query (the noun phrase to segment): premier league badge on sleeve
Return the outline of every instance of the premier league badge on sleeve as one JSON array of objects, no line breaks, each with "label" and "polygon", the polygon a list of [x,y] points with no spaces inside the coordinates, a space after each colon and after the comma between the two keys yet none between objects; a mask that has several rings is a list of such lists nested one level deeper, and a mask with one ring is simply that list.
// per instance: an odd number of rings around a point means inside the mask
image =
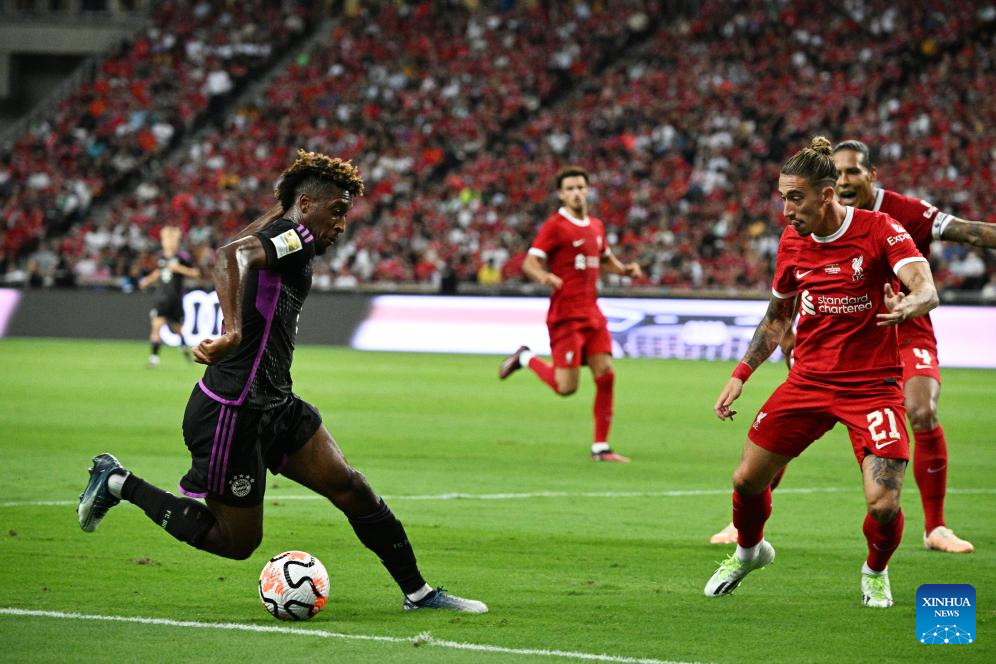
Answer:
[{"label": "premier league badge on sleeve", "polygon": [[925,584],[918,587],[916,599],[916,639],[923,644],[939,644],[943,645],[972,644],[976,639],[976,589],[970,584]]}]

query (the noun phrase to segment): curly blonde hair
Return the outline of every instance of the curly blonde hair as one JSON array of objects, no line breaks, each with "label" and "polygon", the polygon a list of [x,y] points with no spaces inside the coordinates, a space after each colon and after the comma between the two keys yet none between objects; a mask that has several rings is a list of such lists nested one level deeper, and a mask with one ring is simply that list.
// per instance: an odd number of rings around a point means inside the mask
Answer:
[{"label": "curly blonde hair", "polygon": [[301,193],[307,193],[314,197],[321,197],[330,194],[330,186],[336,186],[354,196],[362,196],[365,190],[364,182],[358,170],[351,161],[330,157],[324,154],[298,149],[296,161],[281,174],[274,187],[274,195],[286,211],[292,207],[297,196]]}]

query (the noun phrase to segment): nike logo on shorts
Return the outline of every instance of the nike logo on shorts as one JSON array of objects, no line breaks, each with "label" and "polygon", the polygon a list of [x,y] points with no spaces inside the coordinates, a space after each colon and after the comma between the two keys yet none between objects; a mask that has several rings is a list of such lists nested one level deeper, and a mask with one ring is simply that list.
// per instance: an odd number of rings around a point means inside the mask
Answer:
[{"label": "nike logo on shorts", "polygon": [[876,443],[875,447],[878,451],[896,442],[895,440],[894,440],[883,443]]},{"label": "nike logo on shorts", "polygon": [[572,246],[574,247],[578,247],[582,245],[585,241],[584,239],[580,239],[578,240],[572,241]]},{"label": "nike logo on shorts", "polygon": [[796,279],[801,279],[811,273],[813,271],[812,269],[804,272],[796,271],[795,274]]}]

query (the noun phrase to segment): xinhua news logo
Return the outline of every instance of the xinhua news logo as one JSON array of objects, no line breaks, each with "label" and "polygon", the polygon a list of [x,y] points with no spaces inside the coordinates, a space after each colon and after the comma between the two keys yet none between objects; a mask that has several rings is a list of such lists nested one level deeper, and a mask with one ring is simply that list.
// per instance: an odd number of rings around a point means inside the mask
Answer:
[{"label": "xinhua news logo", "polygon": [[976,589],[970,584],[924,584],[917,589],[916,638],[921,644],[939,644],[943,645],[972,644],[976,639]]}]

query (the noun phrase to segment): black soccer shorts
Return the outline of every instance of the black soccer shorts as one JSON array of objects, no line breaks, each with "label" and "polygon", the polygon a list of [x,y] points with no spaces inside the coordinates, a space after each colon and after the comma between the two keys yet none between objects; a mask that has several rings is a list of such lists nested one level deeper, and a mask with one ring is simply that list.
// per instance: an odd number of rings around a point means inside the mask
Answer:
[{"label": "black soccer shorts", "polygon": [[281,472],[289,456],[305,445],[322,425],[321,415],[316,408],[294,395],[282,406],[264,411],[221,404],[208,396],[196,385],[188,401],[183,422],[184,439],[192,458],[191,468],[180,481],[179,488],[184,495],[197,498],[211,498],[235,507],[247,507],[261,505],[264,495],[267,468],[276,475]]},{"label": "black soccer shorts", "polygon": [[150,320],[160,316],[166,319],[168,323],[182,324],[184,319],[184,312],[182,298],[165,298],[157,301],[154,306],[150,311]]}]

